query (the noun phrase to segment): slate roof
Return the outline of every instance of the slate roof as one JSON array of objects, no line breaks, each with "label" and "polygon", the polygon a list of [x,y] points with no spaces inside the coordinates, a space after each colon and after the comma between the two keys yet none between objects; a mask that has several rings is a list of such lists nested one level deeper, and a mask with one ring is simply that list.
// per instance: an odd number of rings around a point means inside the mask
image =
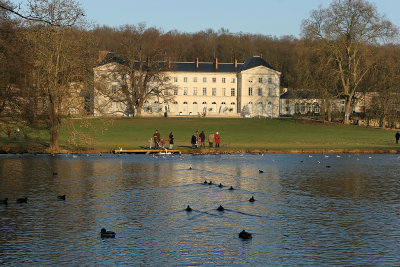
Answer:
[{"label": "slate roof", "polygon": [[253,68],[259,66],[264,66],[270,69],[275,70],[272,66],[267,63],[262,57],[258,56],[254,56],[250,58],[244,63],[242,70],[245,70]]},{"label": "slate roof", "polygon": [[320,98],[317,96],[317,92],[310,91],[304,90],[289,90],[281,95],[280,98],[283,99],[313,99]]},{"label": "slate roof", "polygon": [[196,62],[172,62],[171,65],[171,69],[172,71],[183,72],[206,72],[225,73],[229,73],[236,72],[240,71],[243,65],[243,63],[238,63],[236,68],[235,69],[234,63],[218,63],[218,67],[219,68],[215,69],[215,64],[211,62],[199,62],[199,65],[197,69],[196,66]]},{"label": "slate roof", "polygon": [[[211,62],[198,62],[198,68],[196,68],[196,62],[172,62],[171,61],[169,71],[186,72],[203,72],[226,73],[231,73],[238,72],[249,69],[259,66],[264,66],[274,70],[273,67],[266,62],[260,57],[257,56],[249,58],[245,63],[238,63],[236,68],[234,63],[218,63],[218,68],[215,68],[215,63]],[[103,59],[99,64],[99,66],[104,65],[110,63],[115,63],[124,64],[127,62],[109,52]],[[159,63],[167,65],[167,62],[161,62]],[[137,62],[138,67],[140,62]]]}]

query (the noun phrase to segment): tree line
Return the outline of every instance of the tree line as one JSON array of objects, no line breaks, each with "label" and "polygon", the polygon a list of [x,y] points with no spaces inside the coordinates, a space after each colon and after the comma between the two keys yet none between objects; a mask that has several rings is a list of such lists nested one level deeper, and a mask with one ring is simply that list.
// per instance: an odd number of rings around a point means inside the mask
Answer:
[{"label": "tree line", "polygon": [[[353,109],[358,100],[358,93],[372,92],[373,100],[362,116],[379,119],[383,127],[399,120],[400,85],[400,50],[397,27],[379,13],[375,6],[365,0],[335,0],[326,8],[321,7],[311,11],[311,16],[303,20],[301,37],[285,36],[279,37],[246,33],[232,33],[227,29],[214,30],[210,29],[194,33],[172,31],[164,32],[161,28],[149,27],[143,24],[115,27],[89,25],[85,19],[85,12],[76,0],[30,0],[25,8],[8,1],[0,0],[0,117],[3,123],[11,119],[29,125],[45,122],[50,132],[50,148],[55,152],[58,148],[58,137],[63,116],[68,116],[68,110],[75,104],[83,116],[88,110],[92,95],[91,88],[95,87],[93,79],[93,69],[99,62],[99,51],[110,51],[126,63],[115,71],[124,76],[137,77],[120,89],[125,91],[123,100],[130,110],[141,109],[146,98],[143,94],[150,85],[148,81],[154,79],[164,86],[168,86],[161,74],[163,70],[157,62],[174,61],[178,62],[197,61],[210,62],[217,58],[221,62],[243,62],[248,58],[255,55],[261,56],[281,74],[281,88],[292,90],[309,90],[315,92],[323,102],[321,113],[323,121],[330,119],[329,108],[333,99],[341,98],[345,100],[345,111],[342,119],[343,123],[350,123]],[[83,105],[74,102],[77,92],[88,102]],[[154,89],[152,95],[161,95],[161,90]],[[135,62],[143,63],[138,72]]]}]

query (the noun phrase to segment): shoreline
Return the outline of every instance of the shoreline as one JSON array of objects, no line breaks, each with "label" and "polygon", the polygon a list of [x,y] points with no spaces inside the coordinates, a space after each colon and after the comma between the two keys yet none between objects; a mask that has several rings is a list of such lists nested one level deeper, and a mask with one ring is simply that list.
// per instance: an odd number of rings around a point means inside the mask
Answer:
[{"label": "shoreline", "polygon": [[[179,150],[182,154],[191,155],[204,155],[227,154],[400,154],[400,147],[398,148],[370,149],[228,149],[224,148],[218,149],[215,148],[211,149],[207,148],[199,149],[200,148],[192,149],[191,148],[177,149],[173,150]],[[61,149],[57,152],[50,152],[45,149],[44,150],[7,148],[9,149],[0,148],[0,154],[112,154],[112,150],[92,149],[88,150],[82,149],[73,150]]]}]

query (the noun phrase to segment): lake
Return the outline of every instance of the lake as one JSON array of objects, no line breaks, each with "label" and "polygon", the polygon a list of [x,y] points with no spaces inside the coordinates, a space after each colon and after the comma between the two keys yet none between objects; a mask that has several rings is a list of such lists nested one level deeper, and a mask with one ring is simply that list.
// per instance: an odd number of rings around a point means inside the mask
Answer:
[{"label": "lake", "polygon": [[[0,155],[0,199],[8,198],[8,205],[0,204],[0,265],[83,265],[193,266],[203,265],[222,266],[341,265],[400,265],[400,159],[398,155],[300,154],[268,154],[260,155],[242,154],[161,156],[135,155],[67,154],[63,155]],[[100,238],[100,231],[102,227],[117,233],[115,238]],[[237,234],[244,229],[252,234],[252,239],[242,240]],[[17,203],[16,198],[28,197],[27,203]],[[56,196],[66,194],[66,200],[59,200]],[[194,211],[184,211],[188,204]],[[216,210],[220,204],[225,211]],[[251,195],[256,199],[249,203]]]}]

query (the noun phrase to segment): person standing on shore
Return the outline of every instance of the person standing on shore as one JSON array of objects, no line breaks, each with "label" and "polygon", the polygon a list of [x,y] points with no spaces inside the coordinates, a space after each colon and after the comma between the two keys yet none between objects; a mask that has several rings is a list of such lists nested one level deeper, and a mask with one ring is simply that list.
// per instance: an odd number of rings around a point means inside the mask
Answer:
[{"label": "person standing on shore", "polygon": [[168,140],[170,145],[169,144],[169,149],[173,149],[174,139],[173,133],[171,132],[170,131],[169,138]]},{"label": "person standing on shore", "polygon": [[209,147],[211,147],[212,149],[214,140],[215,136],[214,133],[211,133],[208,138],[209,142]]},{"label": "person standing on shore", "polygon": [[396,134],[395,135],[396,143],[397,145],[400,138],[400,134],[398,130]]},{"label": "person standing on shore", "polygon": [[155,147],[155,149],[158,149],[159,148],[160,136],[160,132],[159,134],[158,130],[156,130],[153,136]]},{"label": "person standing on shore", "polygon": [[200,135],[199,136],[200,143],[200,147],[205,147],[205,136],[204,131],[201,131]]},{"label": "person standing on shore", "polygon": [[216,147],[220,147],[220,136],[218,132],[216,132],[215,137],[215,139]]},{"label": "person standing on shore", "polygon": [[192,148],[196,148],[197,141],[197,137],[195,132],[192,136],[191,141]]}]

